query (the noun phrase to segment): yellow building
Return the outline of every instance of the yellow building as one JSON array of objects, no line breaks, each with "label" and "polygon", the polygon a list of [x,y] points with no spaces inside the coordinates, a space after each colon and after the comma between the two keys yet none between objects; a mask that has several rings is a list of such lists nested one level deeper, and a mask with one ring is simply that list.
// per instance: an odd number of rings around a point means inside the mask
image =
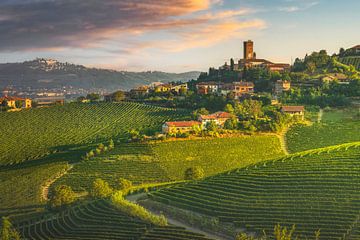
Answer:
[{"label": "yellow building", "polygon": [[32,106],[32,100],[28,98],[24,98],[12,97],[4,96],[6,97],[0,98],[0,105],[2,105],[7,104],[5,105],[11,108],[31,108]]},{"label": "yellow building", "polygon": [[162,127],[162,132],[166,134],[169,133],[176,133],[181,132],[179,133],[189,132],[193,131],[194,127],[199,126],[199,127],[201,126],[201,122],[195,121],[176,121],[174,122],[165,122]]},{"label": "yellow building", "polygon": [[155,87],[154,91],[157,93],[161,93],[168,92],[171,90],[171,85],[169,84],[164,84],[156,86]]}]

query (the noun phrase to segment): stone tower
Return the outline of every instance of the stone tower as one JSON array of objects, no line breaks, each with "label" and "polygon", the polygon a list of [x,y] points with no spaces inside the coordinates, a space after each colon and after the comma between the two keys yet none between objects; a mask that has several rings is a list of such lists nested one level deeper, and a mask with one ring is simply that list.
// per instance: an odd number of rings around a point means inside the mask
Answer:
[{"label": "stone tower", "polygon": [[254,59],[254,54],[253,45],[254,45],[253,41],[249,40],[248,41],[244,41],[244,59]]}]

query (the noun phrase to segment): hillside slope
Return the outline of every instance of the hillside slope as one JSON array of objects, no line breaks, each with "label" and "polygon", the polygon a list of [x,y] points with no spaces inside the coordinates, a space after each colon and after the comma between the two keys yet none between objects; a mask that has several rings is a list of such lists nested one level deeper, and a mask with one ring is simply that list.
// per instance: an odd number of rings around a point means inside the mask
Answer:
[{"label": "hillside slope", "polygon": [[125,103],[108,103],[86,104],[75,103],[48,108],[33,109],[17,112],[8,112],[0,114],[0,131],[5,137],[0,139],[0,165],[14,164],[30,160],[43,158],[62,159],[65,161],[80,160],[81,156],[87,151],[87,148],[93,149],[95,144],[102,141],[105,145],[111,137],[115,141],[125,137],[125,136],[130,129],[140,129],[145,132],[148,131],[160,131],[162,123],[169,120],[183,119],[187,112],[183,110],[176,110],[134,103]]},{"label": "hillside slope", "polygon": [[339,58],[339,61],[344,64],[349,65],[353,65],[359,72],[360,70],[360,56],[350,56],[346,57],[343,57]]},{"label": "hillside slope", "polygon": [[9,85],[18,86],[24,88],[28,87],[35,88],[41,87],[46,88],[57,88],[67,86],[87,89],[94,88],[99,88],[111,90],[118,89],[122,89],[126,90],[141,85],[147,85],[153,82],[187,81],[192,79],[196,79],[199,75],[197,71],[175,74],[177,73],[168,73],[156,71],[140,72],[135,72],[119,71],[91,68],[86,68],[85,66],[59,62],[55,60],[43,59],[36,59],[36,60],[19,63],[12,63],[0,64],[0,89]]},{"label": "hillside slope", "polygon": [[360,174],[360,142],[358,142],[299,153],[272,161],[268,161],[208,178],[204,180],[160,190],[149,195],[152,199],[162,203],[218,218],[220,222],[231,223],[236,227],[245,231],[261,234],[263,229],[270,234],[276,224],[287,225],[296,225],[297,232],[307,237],[312,237],[315,231],[321,230],[321,239],[328,240],[343,239],[344,236],[354,239],[360,239],[359,224],[360,202]]}]

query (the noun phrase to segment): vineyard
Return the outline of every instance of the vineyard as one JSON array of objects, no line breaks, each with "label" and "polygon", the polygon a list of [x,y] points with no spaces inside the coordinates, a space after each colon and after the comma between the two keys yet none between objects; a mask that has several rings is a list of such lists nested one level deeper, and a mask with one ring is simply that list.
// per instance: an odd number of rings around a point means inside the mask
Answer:
[{"label": "vineyard", "polygon": [[218,218],[220,222],[231,223],[236,227],[247,232],[260,233],[264,230],[268,233],[272,232],[275,225],[279,223],[284,226],[295,224],[297,230],[302,236],[309,237],[313,236],[314,232],[320,229],[321,233],[321,239],[327,240],[350,239],[360,239],[360,194],[359,190],[360,186],[360,142],[357,142],[294,154],[274,160],[266,161],[211,177],[204,180],[163,189],[149,194],[150,199],[169,205],[189,210],[209,216]]},{"label": "vineyard", "polygon": [[20,112],[0,113],[0,131],[3,137],[0,140],[0,165],[6,165],[19,163],[29,160],[43,158],[53,160],[70,160],[79,159],[81,155],[86,151],[89,145],[112,138],[116,140],[123,138],[125,133],[132,128],[138,129],[145,132],[154,131],[160,131],[162,122],[173,119],[182,119],[187,113],[181,110],[175,110],[133,103],[116,103],[80,104],[73,104],[49,108],[35,109]]},{"label": "vineyard", "polygon": [[353,65],[359,72],[360,70],[360,57],[358,56],[352,56],[348,57],[343,57],[339,59],[341,63],[348,65]]},{"label": "vineyard", "polygon": [[354,109],[355,110],[344,109],[346,110],[338,110],[324,111],[322,121],[309,126],[300,125],[293,127],[287,132],[286,137],[289,152],[296,152],[339,144],[356,141],[360,141],[360,120],[358,111]]},{"label": "vineyard", "polygon": [[30,219],[17,225],[19,232],[27,239],[87,239],[91,240],[102,239],[145,240],[171,239],[182,240],[186,240],[190,239],[197,240],[207,240],[204,236],[194,233],[189,232],[182,228],[173,226],[158,227],[144,222],[138,219],[130,217],[120,212],[109,203],[102,200],[79,204],[61,212],[55,215],[44,216],[41,218]]},{"label": "vineyard", "polygon": [[39,166],[32,166],[25,168],[14,168],[0,170],[0,216],[12,214],[13,216],[18,215],[42,211],[45,203],[41,200],[41,187],[45,182],[69,168],[67,163],[50,163]]},{"label": "vineyard", "polygon": [[93,181],[99,177],[106,180],[115,188],[117,184],[117,180],[121,177],[131,180],[135,185],[146,183],[166,182],[184,179],[184,174],[186,169],[194,166],[200,166],[204,169],[207,176],[226,171],[231,169],[248,165],[263,159],[268,159],[284,155],[281,151],[279,141],[276,136],[246,136],[235,138],[224,138],[197,140],[175,141],[145,144],[135,143],[118,145],[115,149],[107,154],[96,157],[88,161],[84,161],[75,165],[73,169],[66,175],[55,183],[55,186],[62,184],[70,185],[75,191],[88,191]]}]

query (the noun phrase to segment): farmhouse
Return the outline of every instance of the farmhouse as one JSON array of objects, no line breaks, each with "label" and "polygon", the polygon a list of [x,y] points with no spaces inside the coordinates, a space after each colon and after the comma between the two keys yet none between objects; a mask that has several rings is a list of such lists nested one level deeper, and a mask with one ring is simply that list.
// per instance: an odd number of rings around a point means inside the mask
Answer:
[{"label": "farmhouse", "polygon": [[57,96],[53,97],[40,97],[35,99],[35,100],[40,108],[42,106],[61,105],[64,105],[65,101],[65,98],[62,96]]},{"label": "farmhouse", "polygon": [[140,86],[140,87],[133,89],[130,90],[130,96],[133,98],[143,97],[147,94],[149,93],[149,87],[147,86]]},{"label": "farmhouse", "polygon": [[198,120],[202,123],[202,126],[205,127],[207,123],[213,121],[218,125],[223,127],[226,121],[226,120],[230,119],[234,116],[232,114],[225,112],[215,112],[215,113],[208,115],[200,115]]},{"label": "farmhouse", "polygon": [[291,87],[291,83],[289,81],[283,80],[285,81],[281,80],[277,80],[275,83],[274,88],[274,93],[278,95],[279,94],[281,94],[286,91],[289,91]]},{"label": "farmhouse", "polygon": [[28,98],[10,97],[7,96],[0,98],[0,105],[5,105],[11,108],[31,108],[32,106],[32,100]]},{"label": "farmhouse", "polygon": [[199,126],[199,127],[201,126],[201,122],[195,121],[175,121],[173,122],[165,122],[162,127],[162,132],[166,134],[167,133],[175,133],[179,132],[181,133],[188,132],[192,131],[194,127]]},{"label": "farmhouse", "polygon": [[304,106],[282,106],[281,111],[281,112],[289,114],[292,116],[300,116],[300,117],[303,121],[304,117],[305,110]]}]

